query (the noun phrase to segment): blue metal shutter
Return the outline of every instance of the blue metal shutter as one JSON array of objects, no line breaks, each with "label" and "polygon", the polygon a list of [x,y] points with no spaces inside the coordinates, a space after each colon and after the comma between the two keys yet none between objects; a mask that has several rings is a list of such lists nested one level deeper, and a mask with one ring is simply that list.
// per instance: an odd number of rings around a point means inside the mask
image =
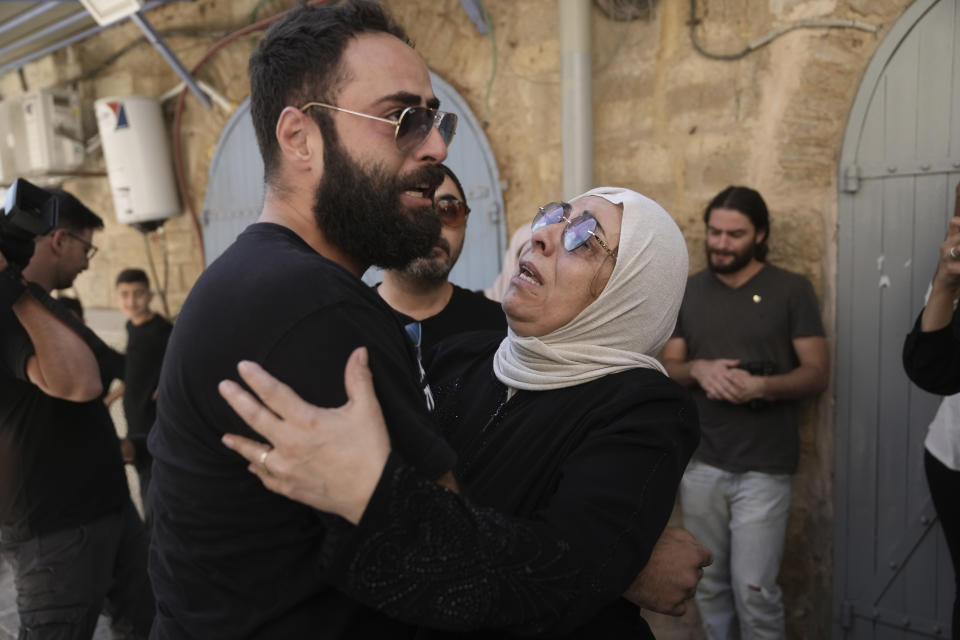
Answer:
[{"label": "blue metal shutter", "polygon": [[921,308],[953,207],[954,190],[960,177],[960,13],[957,0],[917,0],[888,34],[868,68],[852,110],[841,157],[839,207],[837,317],[834,637],[849,639],[947,637],[953,593],[952,571],[945,543],[934,518],[923,470],[923,439],[939,400],[910,384],[902,368],[901,353],[904,338]]}]

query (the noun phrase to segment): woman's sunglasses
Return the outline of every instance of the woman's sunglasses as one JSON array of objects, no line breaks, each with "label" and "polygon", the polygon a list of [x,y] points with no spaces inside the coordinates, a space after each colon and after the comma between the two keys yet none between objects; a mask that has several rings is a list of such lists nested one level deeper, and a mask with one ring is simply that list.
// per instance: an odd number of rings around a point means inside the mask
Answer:
[{"label": "woman's sunglasses", "polygon": [[406,107],[396,119],[379,117],[319,102],[310,102],[300,107],[300,111],[305,113],[310,107],[320,107],[334,110],[369,119],[387,123],[395,127],[394,134],[396,145],[401,152],[406,153],[420,146],[428,137],[432,126],[437,128],[446,146],[450,144],[456,131],[458,117],[455,114],[425,107],[415,106]]},{"label": "woman's sunglasses", "polygon": [[458,228],[465,225],[467,216],[470,211],[469,207],[463,202],[451,196],[440,197],[436,202],[436,209],[441,218],[442,223],[446,226],[453,228]]},{"label": "woman's sunglasses", "polygon": [[608,255],[615,260],[617,256],[615,251],[610,249],[606,242],[595,233],[599,223],[592,214],[586,210],[576,218],[571,220],[569,216],[572,211],[572,206],[564,202],[553,202],[539,208],[538,212],[534,218],[531,227],[534,232],[538,229],[547,225],[565,222],[566,226],[562,235],[562,241],[564,248],[568,251],[572,251],[584,245],[591,237],[595,238]]}]

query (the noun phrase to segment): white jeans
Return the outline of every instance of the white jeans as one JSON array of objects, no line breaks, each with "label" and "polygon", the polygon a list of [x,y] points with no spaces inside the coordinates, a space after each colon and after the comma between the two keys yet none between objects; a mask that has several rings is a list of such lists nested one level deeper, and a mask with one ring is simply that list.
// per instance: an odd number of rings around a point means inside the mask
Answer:
[{"label": "white jeans", "polygon": [[784,614],[781,591],[776,581],[780,569],[791,497],[792,475],[778,475],[755,472],[733,473],[696,461],[691,461],[681,482],[681,508],[685,528],[713,552],[713,564],[706,568],[697,589],[696,601],[703,622],[705,637],[709,640],[781,639],[785,637]]}]

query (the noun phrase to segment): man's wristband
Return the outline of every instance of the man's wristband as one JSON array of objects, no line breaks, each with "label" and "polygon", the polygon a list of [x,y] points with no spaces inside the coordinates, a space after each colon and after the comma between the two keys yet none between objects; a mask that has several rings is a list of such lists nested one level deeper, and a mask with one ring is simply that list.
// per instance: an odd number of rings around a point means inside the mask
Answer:
[{"label": "man's wristband", "polygon": [[8,268],[0,272],[0,307],[5,309],[10,307],[18,300],[25,290],[26,286],[18,271]]}]

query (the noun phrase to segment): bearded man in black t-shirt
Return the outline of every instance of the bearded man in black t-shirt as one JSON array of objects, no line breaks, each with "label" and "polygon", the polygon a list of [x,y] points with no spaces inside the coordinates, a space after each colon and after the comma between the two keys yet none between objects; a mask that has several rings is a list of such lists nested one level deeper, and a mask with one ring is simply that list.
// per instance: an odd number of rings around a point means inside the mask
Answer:
[{"label": "bearded man in black t-shirt", "polygon": [[507,326],[505,315],[499,303],[485,297],[482,291],[471,291],[458,286],[449,281],[449,275],[461,253],[465,240],[469,209],[463,188],[457,176],[446,165],[441,165],[445,175],[443,183],[437,188],[434,200],[443,225],[440,239],[428,255],[418,258],[402,269],[393,269],[383,272],[383,282],[376,287],[379,295],[396,311],[423,353],[427,353],[438,342],[452,335],[472,331],[495,331],[505,335]]},{"label": "bearded man in black t-shirt", "polygon": [[110,351],[47,293],[69,287],[97,250],[91,242],[94,231],[103,227],[102,221],[71,195],[57,190],[54,195],[59,201],[59,226],[35,240],[34,252],[21,277],[0,256],[0,470],[0,550],[13,568],[22,638],[91,638],[102,608],[109,610],[116,625],[142,638],[149,633],[155,605],[146,573],[146,545],[142,523],[131,502],[116,434],[101,395],[107,383],[122,372],[111,370]]},{"label": "bearded man in black t-shirt", "polygon": [[395,448],[426,477],[437,479],[447,475],[455,462],[453,452],[431,427],[412,345],[391,309],[359,278],[370,264],[397,269],[432,249],[441,230],[432,198],[444,175],[439,168],[455,130],[456,116],[438,111],[427,67],[376,2],[357,0],[332,6],[296,8],[271,27],[250,58],[251,113],[265,168],[266,191],[261,216],[201,275],[179,314],[168,345],[160,381],[156,421],[147,443],[155,462],[149,499],[154,517],[149,569],[159,604],[153,637],[301,638],[397,637],[399,624],[346,598],[336,588],[342,577],[330,573],[324,560],[337,552],[336,540],[351,535],[342,519],[324,515],[265,490],[241,458],[220,444],[224,432],[252,433],[216,392],[220,379],[237,377],[236,366],[241,359],[255,360],[319,406],[338,406],[345,401],[343,366],[353,349],[366,345]]}]

